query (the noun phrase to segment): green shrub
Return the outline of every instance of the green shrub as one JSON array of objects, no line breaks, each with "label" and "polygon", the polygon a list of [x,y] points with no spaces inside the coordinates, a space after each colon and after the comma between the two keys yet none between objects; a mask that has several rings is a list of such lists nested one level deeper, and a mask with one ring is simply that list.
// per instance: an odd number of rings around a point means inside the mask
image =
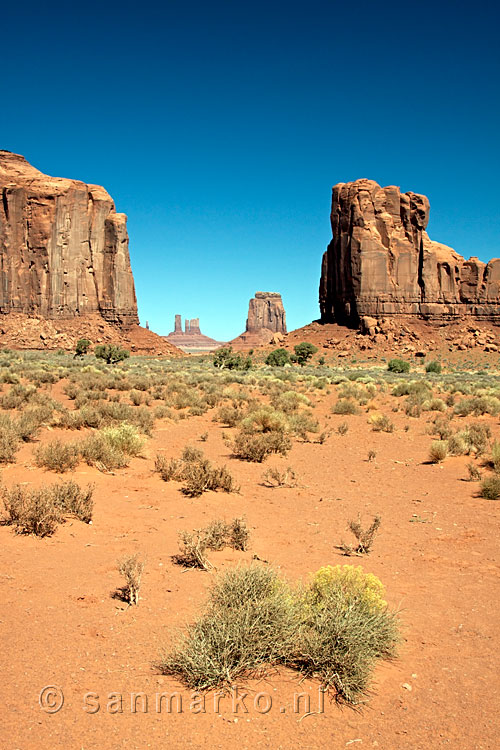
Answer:
[{"label": "green shrub", "polygon": [[282,367],[285,365],[290,363],[290,357],[289,352],[283,348],[279,348],[274,350],[268,354],[265,360],[265,364],[269,366]]},{"label": "green shrub", "polygon": [[146,442],[139,435],[136,427],[130,424],[123,423],[115,427],[109,427],[102,429],[101,434],[105,441],[113,448],[121,452],[127,456],[135,456],[139,455]]},{"label": "green shrub", "polygon": [[438,361],[435,360],[428,362],[425,368],[426,373],[431,373],[440,374],[442,370],[442,366],[441,365]]},{"label": "green shrub", "polygon": [[408,373],[410,370],[410,366],[409,362],[401,359],[396,358],[390,360],[387,367],[388,371],[396,373]]},{"label": "green shrub", "polygon": [[304,366],[307,362],[318,350],[316,346],[308,342],[303,342],[294,346],[294,350],[295,354],[294,359],[300,366]]},{"label": "green shrub", "polygon": [[130,357],[130,353],[126,350],[114,345],[97,345],[94,350],[94,354],[96,358],[104,360],[108,364],[114,364]]},{"label": "green shrub", "polygon": [[128,464],[128,457],[121,449],[109,442],[103,434],[97,432],[87,437],[79,443],[78,448],[82,459],[89,465],[93,465],[100,469],[104,469],[109,471],[126,467]]},{"label": "green shrub", "polygon": [[81,357],[87,353],[91,344],[90,339],[82,338],[77,341],[75,349],[75,357]]}]

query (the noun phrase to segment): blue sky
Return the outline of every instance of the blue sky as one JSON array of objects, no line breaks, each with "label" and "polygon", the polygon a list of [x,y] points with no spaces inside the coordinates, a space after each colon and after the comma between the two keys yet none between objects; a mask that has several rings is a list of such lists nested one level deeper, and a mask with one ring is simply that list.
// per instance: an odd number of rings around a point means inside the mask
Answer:
[{"label": "blue sky", "polygon": [[363,177],[426,194],[431,202],[430,235],[466,256],[476,255],[485,260],[500,255],[500,97],[499,8],[492,2],[466,6],[448,2],[280,2],[143,2],[31,3],[7,3],[2,9],[2,77],[0,147],[22,154],[41,171],[103,185],[129,219],[130,248],[141,321],[160,333],[172,331],[174,313],[200,318],[203,332],[224,341],[243,331],[250,297],[258,290],[282,292],[290,330],[319,317],[317,300],[321,257],[330,237],[329,214],[332,184]]}]

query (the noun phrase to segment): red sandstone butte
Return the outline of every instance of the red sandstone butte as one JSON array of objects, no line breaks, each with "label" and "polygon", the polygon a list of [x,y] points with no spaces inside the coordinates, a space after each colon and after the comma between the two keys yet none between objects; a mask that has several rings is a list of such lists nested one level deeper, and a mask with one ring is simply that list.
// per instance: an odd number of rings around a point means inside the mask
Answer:
[{"label": "red sandstone butte", "polygon": [[287,332],[286,323],[286,316],[281,295],[275,292],[256,292],[255,297],[250,300],[245,332],[230,342],[234,349],[246,349],[271,343],[280,343],[283,339]]},{"label": "red sandstone butte", "polygon": [[322,322],[358,326],[364,316],[378,319],[396,316],[417,316],[429,320],[451,320],[461,316],[480,318],[500,323],[500,259],[494,259],[486,264],[474,257],[466,260],[450,247],[431,240],[426,232],[429,215],[429,200],[424,196],[412,192],[402,193],[394,186],[382,188],[374,180],[360,179],[354,182],[337,184],[333,187],[331,217],[332,239],[323,257],[319,296]]}]

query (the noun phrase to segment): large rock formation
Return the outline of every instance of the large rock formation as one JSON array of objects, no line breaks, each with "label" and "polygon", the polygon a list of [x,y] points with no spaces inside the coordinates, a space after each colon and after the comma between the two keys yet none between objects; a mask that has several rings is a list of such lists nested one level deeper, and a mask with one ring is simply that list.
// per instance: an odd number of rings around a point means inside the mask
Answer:
[{"label": "large rock formation", "polygon": [[184,332],[182,329],[182,322],[181,315],[175,315],[175,320],[174,331],[162,338],[187,353],[204,353],[212,351],[224,345],[224,342],[219,342],[201,333],[199,322],[199,318],[185,320]]},{"label": "large rock formation", "polygon": [[97,314],[108,322],[126,327],[138,323],[136,298],[129,256],[126,216],[116,212],[113,200],[102,187],[68,179],[49,177],[31,166],[22,156],[5,151],[0,151],[0,304],[0,313],[22,313],[47,319],[66,319]]},{"label": "large rock formation", "polygon": [[286,315],[280,293],[270,292],[256,292],[255,297],[250,300],[245,332],[229,343],[236,349],[246,349],[267,344],[272,342],[279,343],[287,333],[286,322]]},{"label": "large rock formation", "polygon": [[493,259],[487,265],[474,257],[466,260],[449,247],[430,240],[426,232],[429,214],[429,200],[424,196],[411,192],[401,193],[398,187],[391,186],[383,188],[372,180],[362,179],[333,187],[331,222],[333,238],[323,258],[320,286],[321,321],[357,326],[365,316],[376,318],[399,316],[419,316],[426,319],[451,319],[464,315],[500,322],[500,259]]}]

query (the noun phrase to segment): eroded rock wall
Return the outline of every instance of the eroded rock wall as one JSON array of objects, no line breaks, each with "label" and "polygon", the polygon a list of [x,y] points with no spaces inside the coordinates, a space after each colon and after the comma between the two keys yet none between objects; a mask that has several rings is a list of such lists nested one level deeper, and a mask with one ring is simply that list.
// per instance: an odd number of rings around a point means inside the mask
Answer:
[{"label": "eroded rock wall", "polygon": [[99,313],[106,321],[126,327],[138,323],[136,297],[129,255],[126,216],[116,212],[113,200],[102,187],[68,179],[48,177],[33,167],[20,155],[0,150],[0,313],[23,313],[49,319],[64,319]]},{"label": "eroded rock wall", "polygon": [[372,180],[362,179],[349,183],[341,183],[333,187],[331,217],[332,239],[323,258],[320,286],[321,321],[357,326],[363,317],[418,316],[428,319],[450,319],[466,315],[500,322],[500,259],[494,259],[486,264],[475,258],[466,260],[450,247],[431,240],[426,231],[429,215],[429,200],[424,196],[412,192],[402,193],[395,185],[383,188]]}]

